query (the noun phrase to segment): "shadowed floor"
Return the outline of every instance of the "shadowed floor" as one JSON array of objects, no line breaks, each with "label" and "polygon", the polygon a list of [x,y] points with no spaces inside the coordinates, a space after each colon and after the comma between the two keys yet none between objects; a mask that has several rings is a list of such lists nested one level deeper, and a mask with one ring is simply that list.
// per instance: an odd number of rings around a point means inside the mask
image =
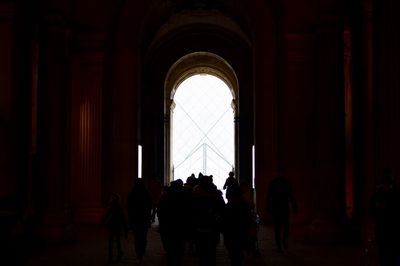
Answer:
[{"label": "shadowed floor", "polygon": [[[367,265],[366,258],[363,252],[363,248],[359,246],[321,245],[307,244],[291,241],[289,254],[278,253],[273,244],[272,231],[269,227],[261,226],[259,233],[259,239],[258,243],[260,255],[250,254],[246,255],[244,265],[259,266],[257,265],[278,266],[287,266],[291,265],[302,266],[358,266]],[[90,240],[52,245],[31,257],[27,263],[31,266],[73,266],[107,265],[107,242],[103,234],[90,237]],[[149,232],[148,239],[148,248],[145,257],[140,265],[146,266],[154,265],[165,265],[165,254],[162,247],[156,224],[154,224]],[[134,254],[132,236],[130,234],[128,240],[124,241],[123,246],[125,255],[120,261],[112,263],[114,265],[139,265],[139,263]],[[230,265],[225,248],[221,240],[217,250],[217,265]],[[185,255],[184,261],[184,265],[197,265],[197,258],[188,251]]]}]

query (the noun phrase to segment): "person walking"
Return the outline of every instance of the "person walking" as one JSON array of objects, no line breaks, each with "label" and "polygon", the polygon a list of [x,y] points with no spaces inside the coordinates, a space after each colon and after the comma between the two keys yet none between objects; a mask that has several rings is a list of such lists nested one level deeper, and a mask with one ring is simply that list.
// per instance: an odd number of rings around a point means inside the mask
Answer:
[{"label": "person walking", "polygon": [[216,248],[220,240],[220,229],[223,212],[224,214],[225,203],[222,197],[222,192],[218,190],[213,182],[212,175],[201,175],[199,178],[199,184],[193,189],[193,220],[196,250],[199,258],[199,266],[216,266]]},{"label": "person walking", "polygon": [[267,191],[267,200],[266,204],[267,208],[267,211],[271,214],[273,223],[275,240],[278,252],[288,251],[289,222],[291,208],[295,214],[297,211],[297,205],[295,199],[293,195],[292,188],[288,180],[284,176],[283,172],[281,172],[269,183]]},{"label": "person walking", "polygon": [[119,193],[115,193],[111,196],[110,205],[102,221],[102,225],[107,229],[108,237],[108,262],[112,263],[113,260],[114,244],[116,244],[117,249],[117,253],[118,261],[123,256],[123,252],[121,244],[121,238],[124,234],[126,240],[127,238],[127,227],[126,218],[120,203],[121,199]]},{"label": "person walking", "polygon": [[222,233],[224,237],[224,244],[227,249],[230,262],[230,266],[242,266],[244,257],[243,251],[247,248],[246,246],[248,242],[248,237],[247,233],[251,225],[251,211],[250,207],[246,202],[243,196],[239,187],[237,187],[233,190],[232,190],[228,201],[224,210],[221,229]]},{"label": "person walking", "polygon": [[142,260],[146,251],[147,243],[147,237],[148,231],[151,225],[152,211],[153,206],[150,194],[147,189],[143,180],[139,178],[135,180],[134,185],[132,191],[128,195],[127,202],[128,220],[129,226],[133,233],[135,252],[138,259],[140,261]]},{"label": "person walking", "polygon": [[224,190],[226,190],[226,198],[229,202],[229,199],[231,196],[234,190],[239,187],[239,186],[238,182],[234,176],[234,172],[230,171],[232,172],[229,172],[228,177],[227,177],[223,187]]},{"label": "person walking", "polygon": [[189,209],[188,202],[185,196],[185,192],[183,188],[183,181],[179,179],[171,182],[169,189],[160,199],[158,212],[159,226],[159,231],[162,241],[165,252],[166,250],[167,266],[179,266],[183,265],[183,260],[189,225],[190,226],[188,213]]}]

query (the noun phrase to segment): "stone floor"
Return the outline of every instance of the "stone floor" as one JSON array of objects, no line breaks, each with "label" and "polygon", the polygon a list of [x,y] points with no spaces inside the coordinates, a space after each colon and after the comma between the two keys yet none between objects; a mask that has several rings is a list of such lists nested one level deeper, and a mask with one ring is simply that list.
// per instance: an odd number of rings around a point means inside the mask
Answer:
[{"label": "stone floor", "polygon": [[[260,255],[250,254],[245,257],[244,265],[259,266],[257,265],[278,266],[287,266],[291,265],[300,266],[354,266],[373,265],[364,252],[365,248],[353,245],[313,244],[290,241],[290,253],[283,254],[276,251],[272,239],[272,232],[270,228],[262,225],[259,231],[259,239],[258,243]],[[78,266],[107,265],[107,246],[105,236],[100,233],[91,237],[84,241],[54,244],[43,249],[39,252],[29,258],[27,265],[32,266]],[[149,240],[147,252],[141,264],[137,260],[134,254],[132,239],[131,235],[123,244],[125,255],[119,262],[114,262],[113,265],[141,265],[146,266],[157,265],[165,265],[165,254],[161,244],[156,224],[154,224],[149,232],[148,236]],[[229,261],[227,257],[226,251],[221,241],[218,247],[217,252],[217,266],[229,265]],[[184,259],[184,265],[197,265],[197,258],[188,251]]]}]

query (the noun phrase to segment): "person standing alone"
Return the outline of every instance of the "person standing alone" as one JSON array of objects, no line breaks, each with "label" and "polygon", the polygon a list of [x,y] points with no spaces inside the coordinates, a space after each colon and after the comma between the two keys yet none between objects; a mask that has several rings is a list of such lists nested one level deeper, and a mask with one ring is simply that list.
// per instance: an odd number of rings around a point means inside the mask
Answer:
[{"label": "person standing alone", "polygon": [[229,171],[229,175],[224,184],[223,189],[226,190],[226,198],[228,201],[232,194],[239,186],[238,182],[234,176],[234,172],[231,171],[230,173]]},{"label": "person standing alone", "polygon": [[126,240],[127,236],[127,228],[126,219],[122,208],[120,203],[121,201],[120,195],[117,193],[113,193],[110,200],[110,205],[105,214],[102,220],[102,225],[107,229],[108,235],[108,262],[111,263],[113,262],[113,257],[114,245],[116,243],[118,260],[122,259],[123,253],[121,242],[122,235],[123,237],[124,235]]},{"label": "person standing alone", "polygon": [[147,243],[147,235],[148,231],[151,226],[151,218],[152,206],[153,206],[150,194],[147,189],[143,180],[138,178],[134,182],[133,190],[129,192],[127,202],[128,220],[129,226],[133,233],[134,243],[136,256],[140,262],[143,258],[146,251]]},{"label": "person standing alone", "polygon": [[288,251],[289,222],[291,208],[295,214],[297,211],[297,205],[295,200],[293,194],[291,186],[289,182],[284,176],[283,172],[280,172],[277,177],[272,180],[271,181],[268,186],[267,193],[267,211],[271,214],[274,228],[275,241],[276,243],[278,252]]}]

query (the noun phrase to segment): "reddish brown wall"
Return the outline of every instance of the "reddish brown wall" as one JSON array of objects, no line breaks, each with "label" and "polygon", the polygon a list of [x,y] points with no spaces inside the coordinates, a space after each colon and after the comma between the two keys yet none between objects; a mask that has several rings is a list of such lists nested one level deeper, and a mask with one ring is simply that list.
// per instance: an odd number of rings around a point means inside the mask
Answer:
[{"label": "reddish brown wall", "polygon": [[[237,22],[250,41],[248,46],[235,34],[217,27],[201,26],[182,28],[160,40],[156,49],[148,50],[156,33],[171,14],[168,5],[159,5],[157,1],[87,1],[83,3],[60,0],[44,2],[40,9],[41,19],[38,23],[38,49],[24,49],[30,45],[32,32],[20,26],[33,18],[16,15],[23,14],[21,6],[0,3],[0,127],[0,200],[15,197],[21,202],[34,199],[43,224],[96,223],[111,192],[120,192],[124,198],[137,174],[137,144],[143,144],[144,175],[151,177],[163,175],[163,118],[163,82],[170,65],[187,53],[203,50],[215,53],[226,59],[234,68],[238,75],[240,90],[240,175],[247,180],[251,175],[251,145],[256,146],[256,191],[257,207],[264,221],[269,222],[269,217],[265,211],[265,195],[267,184],[282,167],[293,184],[300,210],[294,221],[305,238],[320,235],[330,237],[346,226],[345,164],[346,160],[343,64],[343,1],[262,1],[232,2],[224,11]],[[348,15],[354,54],[352,106],[354,133],[354,194],[356,223],[368,225],[367,203],[384,167],[393,167],[395,175],[399,175],[398,136],[399,131],[398,85],[399,53],[394,25],[398,25],[393,0],[378,2],[366,0],[353,6]],[[37,102],[31,93],[35,80],[26,73],[35,68],[38,74]],[[37,109],[37,126],[27,130],[35,117]],[[25,160],[34,149],[36,159]],[[33,64],[34,52],[39,56],[37,65]],[[36,134],[37,128],[37,141],[29,139]]]},{"label": "reddish brown wall", "polygon": [[15,35],[14,31],[15,27],[14,20],[15,14],[14,5],[8,5],[1,3],[0,6],[0,35],[2,40],[0,43],[0,99],[0,148],[0,178],[0,199],[9,199],[15,197],[18,189],[17,184],[18,179],[16,169],[17,165],[16,146],[17,139],[15,139],[16,135],[16,116],[15,103],[12,90],[13,86],[13,82],[12,78],[13,74],[13,53],[15,52],[13,48],[13,42]]}]

